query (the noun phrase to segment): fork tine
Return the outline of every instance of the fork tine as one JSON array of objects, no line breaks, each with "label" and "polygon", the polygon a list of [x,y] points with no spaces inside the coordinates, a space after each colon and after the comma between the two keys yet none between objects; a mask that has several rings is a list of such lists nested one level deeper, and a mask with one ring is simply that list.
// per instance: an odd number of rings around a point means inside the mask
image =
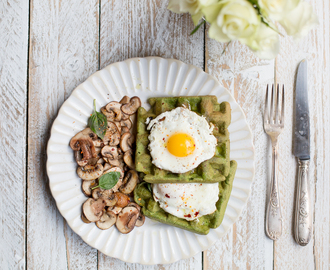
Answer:
[{"label": "fork tine", "polygon": [[272,90],[271,97],[270,112],[270,123],[273,123],[273,119],[274,107],[274,94],[275,96],[274,89],[274,84],[272,84]]},{"label": "fork tine", "polygon": [[281,116],[281,124],[284,124],[284,120],[285,106],[285,97],[284,84],[282,87],[282,101]]},{"label": "fork tine", "polygon": [[274,123],[278,123],[279,121],[279,112],[280,108],[279,107],[279,103],[280,95],[279,84],[277,84],[276,97],[275,113],[275,119]]},{"label": "fork tine", "polygon": [[264,113],[264,125],[268,123],[269,119],[268,106],[268,91],[269,93],[268,89],[269,87],[267,83],[266,92],[265,102]]}]

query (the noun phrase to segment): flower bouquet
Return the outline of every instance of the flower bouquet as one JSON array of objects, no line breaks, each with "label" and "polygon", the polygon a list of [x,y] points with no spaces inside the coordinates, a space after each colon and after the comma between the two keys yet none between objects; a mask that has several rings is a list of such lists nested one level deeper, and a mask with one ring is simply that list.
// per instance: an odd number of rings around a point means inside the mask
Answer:
[{"label": "flower bouquet", "polygon": [[307,34],[310,30],[318,24],[318,20],[310,4],[304,1],[298,0],[169,0],[168,9],[176,13],[184,13],[189,12],[196,27],[191,33],[195,32],[206,22],[210,24],[208,33],[209,37],[220,42],[227,42],[228,44],[233,40],[237,40],[246,45],[262,59],[270,59],[275,58],[279,51],[279,35],[282,35],[277,28],[278,23],[282,26],[288,35],[293,36],[295,40],[300,38]]}]

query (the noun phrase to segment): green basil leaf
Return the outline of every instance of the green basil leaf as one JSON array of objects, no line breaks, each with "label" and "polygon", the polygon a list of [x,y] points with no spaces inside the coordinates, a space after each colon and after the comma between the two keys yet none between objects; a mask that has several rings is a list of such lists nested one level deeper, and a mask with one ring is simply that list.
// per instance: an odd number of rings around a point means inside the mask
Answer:
[{"label": "green basil leaf", "polygon": [[88,121],[88,125],[95,134],[102,139],[103,139],[106,132],[107,126],[107,117],[103,114],[96,111],[95,100],[94,98],[94,110],[93,114],[89,117]]},{"label": "green basil leaf", "polygon": [[117,183],[120,177],[120,172],[109,172],[109,173],[102,175],[99,179],[99,187],[107,190],[113,188]]}]

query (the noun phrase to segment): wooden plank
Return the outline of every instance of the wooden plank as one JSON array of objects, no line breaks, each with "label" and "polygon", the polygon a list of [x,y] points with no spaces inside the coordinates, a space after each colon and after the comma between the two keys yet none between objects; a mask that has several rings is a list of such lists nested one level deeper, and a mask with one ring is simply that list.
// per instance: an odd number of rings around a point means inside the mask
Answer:
[{"label": "wooden plank", "polygon": [[206,252],[204,252],[204,269],[272,269],[272,260],[273,248],[272,241],[265,236],[265,229],[264,225],[266,196],[268,189],[269,176],[268,163],[270,156],[268,147],[269,141],[263,129],[263,122],[262,115],[266,83],[273,83],[274,77],[274,61],[260,60],[245,46],[237,42],[232,42],[228,47],[225,54],[222,54],[224,45],[211,39],[206,36],[206,69],[208,73],[216,77],[232,94],[245,113],[251,129],[253,133],[255,150],[255,175],[254,182],[249,200],[239,219],[229,232],[211,248]]},{"label": "wooden plank", "polygon": [[97,0],[92,1],[88,0],[65,1],[51,0],[47,1],[33,0],[31,4],[29,78],[29,112],[28,147],[29,151],[28,160],[28,206],[27,217],[28,221],[27,256],[27,268],[32,269],[97,269],[97,252],[82,241],[79,236],[72,232],[58,211],[49,189],[46,171],[46,148],[52,123],[63,101],[69,96],[73,89],[98,69],[99,11],[99,4]]},{"label": "wooden plank", "polygon": [[[188,36],[194,27],[189,15],[177,15],[167,10],[167,1],[155,0],[150,1],[108,0],[103,0],[101,4],[100,66],[103,67],[111,63],[134,57],[157,56],[168,58],[174,58],[197,66],[203,69],[204,61],[204,48],[203,30],[192,36]],[[124,263],[119,260],[111,258],[99,253],[99,269],[201,269],[202,265],[201,260],[201,253],[197,254],[193,258],[168,265],[146,266]]]},{"label": "wooden plank", "polygon": [[2,269],[25,269],[25,238],[26,226],[25,217],[26,173],[26,117],[27,103],[26,99],[27,87],[27,62],[28,40],[28,25],[29,1],[0,1],[0,7],[1,14],[0,25],[0,87],[1,91],[0,100],[0,142],[2,150],[0,153],[0,179],[1,177],[0,186],[1,191],[0,202],[0,264]]},{"label": "wooden plank", "polygon": [[[294,269],[329,269],[329,229],[329,177],[329,69],[329,3],[325,1],[321,3],[315,0],[311,2],[321,24],[305,38],[298,43],[293,42],[290,38],[281,39],[282,50],[277,59],[277,67],[278,81],[286,85],[287,111],[286,116],[289,121],[280,141],[281,146],[280,169],[280,176],[283,180],[281,190],[285,233],[275,245],[274,269],[284,269],[289,265]],[[299,62],[305,58],[308,62],[308,71],[309,99],[311,126],[311,158],[310,175],[311,187],[314,209],[314,237],[306,247],[301,247],[294,242],[292,231],[295,183],[296,179],[296,161],[292,153],[292,145],[291,141],[292,131],[291,121],[293,112],[293,90],[295,74]]]}]

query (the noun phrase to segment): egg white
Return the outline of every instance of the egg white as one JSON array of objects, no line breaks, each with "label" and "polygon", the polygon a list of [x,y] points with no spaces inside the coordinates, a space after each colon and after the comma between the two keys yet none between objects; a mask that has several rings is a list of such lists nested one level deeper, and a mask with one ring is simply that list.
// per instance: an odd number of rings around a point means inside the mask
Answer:
[{"label": "egg white", "polygon": [[191,183],[185,184],[177,183],[175,184],[153,184],[153,196],[155,201],[159,202],[160,207],[165,211],[175,216],[188,220],[193,220],[199,217],[213,213],[216,209],[216,203],[219,198],[219,190],[218,183],[210,184],[195,183]]},{"label": "egg white", "polygon": [[[200,163],[213,157],[214,156],[217,143],[217,140],[212,133],[214,126],[209,124],[204,117],[200,116],[186,108],[180,107],[163,113],[148,123],[147,129],[150,130],[149,141],[149,148],[152,159],[152,163],[158,168],[170,171],[174,173],[182,173],[187,172],[197,167]],[[195,144],[195,148],[194,152],[186,157],[177,157],[171,154],[166,147],[166,142],[172,135],[178,133],[184,133],[190,135],[194,140]]]}]

